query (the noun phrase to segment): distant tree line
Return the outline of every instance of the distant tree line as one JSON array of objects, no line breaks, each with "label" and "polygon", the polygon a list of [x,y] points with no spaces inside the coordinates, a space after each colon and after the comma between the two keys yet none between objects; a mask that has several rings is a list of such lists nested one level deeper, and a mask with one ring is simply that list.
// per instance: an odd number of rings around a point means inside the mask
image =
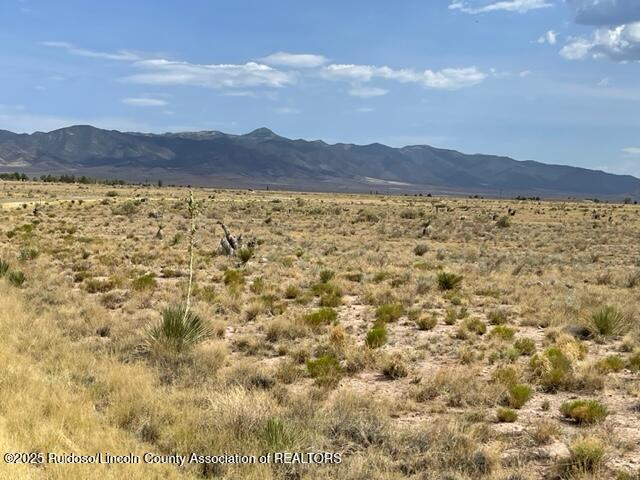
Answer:
[{"label": "distant tree line", "polygon": [[23,181],[27,181],[28,179],[27,175],[23,173],[20,173],[17,172],[13,173],[0,173],[0,179],[2,180]]},{"label": "distant tree line", "polygon": [[[39,181],[47,183],[68,183],[91,184],[120,185],[125,185],[128,183],[123,180],[117,179],[98,179],[85,176],[76,177],[75,175],[62,175],[58,176],[49,174],[31,178],[34,181]],[[15,172],[13,173],[0,173],[0,180],[13,181],[28,181],[29,177],[24,173]]]}]

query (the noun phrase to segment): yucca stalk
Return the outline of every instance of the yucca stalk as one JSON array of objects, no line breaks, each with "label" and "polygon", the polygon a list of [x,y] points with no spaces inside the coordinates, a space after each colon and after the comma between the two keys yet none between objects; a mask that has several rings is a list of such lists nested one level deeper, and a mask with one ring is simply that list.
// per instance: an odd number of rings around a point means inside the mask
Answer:
[{"label": "yucca stalk", "polygon": [[189,275],[188,286],[183,319],[186,321],[190,308],[191,297],[193,285],[194,257],[194,251],[197,228],[197,218],[199,211],[199,206],[193,195],[193,191],[191,189],[187,200],[188,210],[191,222],[189,236],[189,244],[188,248],[189,260]]}]

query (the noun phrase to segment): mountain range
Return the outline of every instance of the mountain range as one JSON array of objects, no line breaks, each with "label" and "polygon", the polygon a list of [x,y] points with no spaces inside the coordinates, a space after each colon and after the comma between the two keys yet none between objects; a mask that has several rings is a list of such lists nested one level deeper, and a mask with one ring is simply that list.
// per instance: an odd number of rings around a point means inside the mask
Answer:
[{"label": "mountain range", "polygon": [[106,130],[84,125],[78,125],[52,131],[20,134],[0,129],[0,171],[18,171],[30,174],[72,174],[140,181],[244,188],[248,187],[299,190],[407,193],[562,196],[617,198],[627,197],[640,198],[640,179],[627,175],[616,175],[589,169],[529,161],[518,161],[508,157],[480,154],[465,154],[457,151],[418,145],[394,148],[377,143],[366,145],[287,139],[266,128],[260,128],[244,135],[235,135],[212,131],[154,134]]}]

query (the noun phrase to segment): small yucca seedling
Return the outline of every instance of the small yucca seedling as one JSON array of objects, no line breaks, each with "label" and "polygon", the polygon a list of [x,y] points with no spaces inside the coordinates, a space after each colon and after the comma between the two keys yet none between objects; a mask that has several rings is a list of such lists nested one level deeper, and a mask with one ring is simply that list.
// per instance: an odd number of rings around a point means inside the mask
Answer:
[{"label": "small yucca seedling", "polygon": [[454,273],[448,272],[441,272],[437,274],[437,282],[440,290],[452,290],[459,287],[463,279],[463,277]]},{"label": "small yucca seedling", "polygon": [[165,308],[162,312],[162,319],[150,332],[151,342],[165,346],[177,352],[182,352],[187,350],[202,341],[211,336],[211,330],[199,316],[191,311],[186,311],[184,306],[175,306]]},{"label": "small yucca seedling", "polygon": [[238,250],[237,255],[240,260],[242,264],[246,264],[253,256],[255,251],[251,248],[246,247]]},{"label": "small yucca seedling", "polygon": [[6,275],[9,269],[9,265],[8,262],[4,261],[5,260],[0,259],[0,277],[2,277]]},{"label": "small yucca seedling", "polygon": [[26,279],[26,277],[24,273],[20,271],[11,271],[8,275],[8,279],[10,284],[16,287],[20,287],[25,283]]},{"label": "small yucca seedling", "polygon": [[320,273],[320,281],[323,283],[327,283],[333,278],[335,274],[333,271],[324,269]]}]

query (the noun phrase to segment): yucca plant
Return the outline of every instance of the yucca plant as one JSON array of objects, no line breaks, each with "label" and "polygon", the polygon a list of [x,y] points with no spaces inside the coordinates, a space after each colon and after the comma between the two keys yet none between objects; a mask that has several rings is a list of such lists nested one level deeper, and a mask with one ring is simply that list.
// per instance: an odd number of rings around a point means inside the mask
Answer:
[{"label": "yucca plant", "polygon": [[150,335],[151,342],[168,348],[179,353],[188,350],[196,344],[211,336],[211,330],[206,324],[198,315],[191,311],[187,311],[185,306],[174,306],[165,308],[162,312],[162,320],[151,330]]},{"label": "yucca plant", "polygon": [[149,335],[151,345],[160,345],[178,353],[184,352],[211,335],[211,330],[201,318],[190,309],[193,288],[195,245],[195,237],[197,230],[197,218],[199,211],[199,206],[194,197],[191,190],[187,201],[187,205],[190,221],[188,253],[189,257],[189,272],[186,299],[184,305],[166,307],[162,312],[162,320],[152,328]]},{"label": "yucca plant", "polygon": [[10,284],[16,287],[20,287],[25,283],[26,279],[26,277],[24,273],[20,271],[11,271],[8,275],[8,279],[10,283]]},{"label": "yucca plant", "polygon": [[605,337],[617,335],[623,333],[625,323],[625,316],[612,306],[607,305],[602,307],[593,313],[590,318],[590,330],[595,334]]},{"label": "yucca plant", "polygon": [[0,259],[0,277],[4,277],[7,273],[9,269],[9,263],[2,259]]},{"label": "yucca plant", "polygon": [[463,279],[463,277],[454,273],[448,272],[441,272],[437,274],[437,282],[440,290],[452,290],[459,287]]}]

